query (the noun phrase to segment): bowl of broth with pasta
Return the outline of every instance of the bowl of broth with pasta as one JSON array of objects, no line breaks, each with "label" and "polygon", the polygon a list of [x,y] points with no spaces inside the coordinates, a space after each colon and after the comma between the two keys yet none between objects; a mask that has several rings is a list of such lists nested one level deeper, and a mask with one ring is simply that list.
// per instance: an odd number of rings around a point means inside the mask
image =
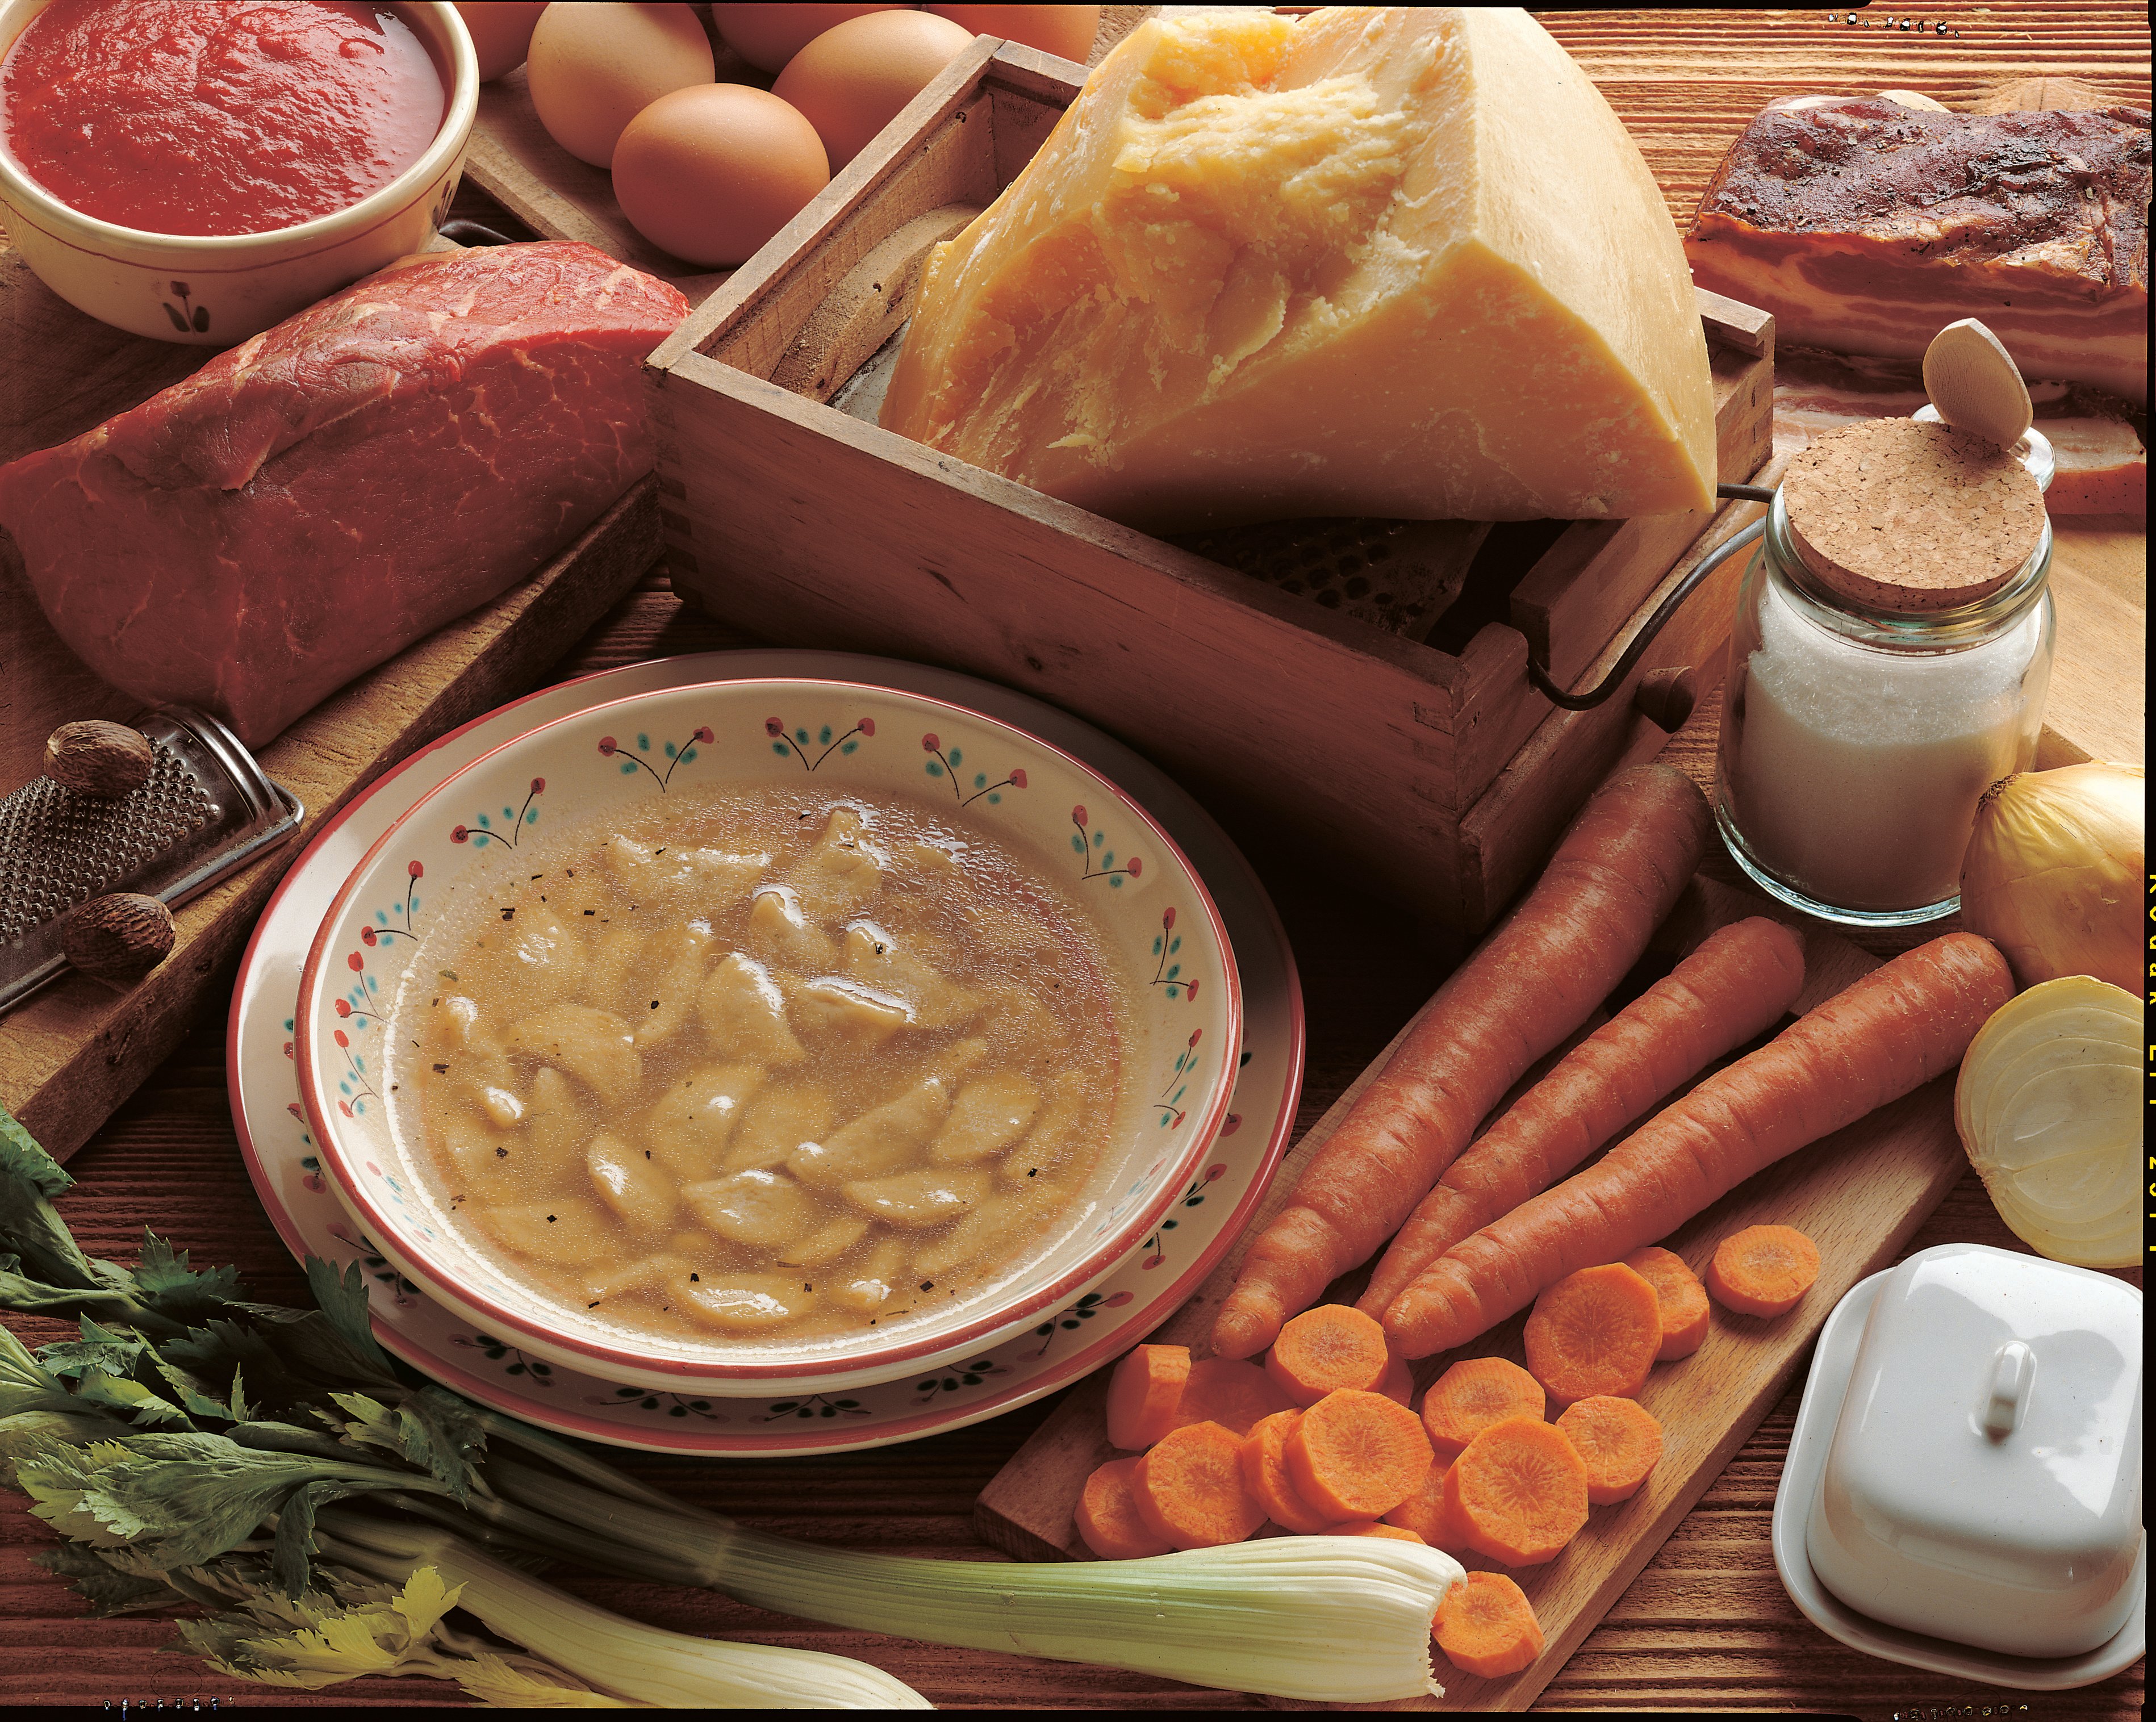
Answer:
[{"label": "bowl of broth with pasta", "polygon": [[1232,951],[1204,884],[1145,810],[1089,766],[1010,725],[921,695],[841,682],[753,680],[654,691],[540,725],[448,779],[390,828],[341,889],[310,953],[294,1028],[303,1105],[326,1171],[368,1253],[472,1324],[475,1343],[505,1345],[631,1386],[674,1391],[835,1391],[966,1360],[1079,1299],[1164,1224],[1224,1121],[1240,1049],[1241,1004]]}]

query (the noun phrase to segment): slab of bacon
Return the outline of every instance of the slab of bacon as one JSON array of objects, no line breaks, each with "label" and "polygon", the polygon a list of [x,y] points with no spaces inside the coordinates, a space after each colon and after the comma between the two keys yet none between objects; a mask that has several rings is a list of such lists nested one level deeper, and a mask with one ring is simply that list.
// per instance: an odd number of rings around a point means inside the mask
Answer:
[{"label": "slab of bacon", "polygon": [[1709,183],[1686,245],[1698,284],[1774,312],[1783,344],[1915,361],[1944,324],[1974,315],[2000,337],[2027,377],[2093,386],[2145,407],[2148,392],[2148,221],[2151,172],[2149,112],[2123,106],[2085,111],[2030,110],[1979,115],[1921,110],[1882,97],[1796,96],[1770,102],[1736,142]]}]

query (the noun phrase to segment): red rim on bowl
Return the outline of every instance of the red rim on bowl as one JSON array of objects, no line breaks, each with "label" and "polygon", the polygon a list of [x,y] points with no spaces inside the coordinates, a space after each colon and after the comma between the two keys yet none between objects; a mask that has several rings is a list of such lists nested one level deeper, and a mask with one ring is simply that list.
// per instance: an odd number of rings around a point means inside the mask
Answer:
[{"label": "red rim on bowl", "polygon": [[[314,938],[302,973],[294,1032],[300,1097],[326,1171],[386,1258],[432,1295],[491,1325],[511,1330],[545,1349],[572,1353],[600,1375],[619,1371],[697,1381],[754,1382],[887,1369],[894,1376],[917,1360],[958,1353],[1031,1317],[1105,1271],[1141,1241],[1165,1214],[1218,1134],[1232,1099],[1242,1027],[1240,986],[1224,924],[1204,883],[1177,843],[1140,804],[1091,765],[1029,730],[951,701],[874,684],[815,678],[753,679],[669,688],[598,705],[538,725],[485,751],[397,816],[340,885]],[[665,1357],[594,1342],[547,1327],[542,1319],[465,1288],[437,1268],[413,1271],[422,1258],[405,1246],[399,1229],[373,1201],[351,1166],[325,1101],[313,1053],[311,1022],[337,923],[377,858],[423,810],[492,759],[557,728],[587,722],[603,712],[707,689],[734,691],[757,686],[861,694],[899,700],[1001,730],[1062,760],[1075,772],[1100,784],[1174,859],[1188,878],[1221,954],[1228,1053],[1209,1100],[1181,1152],[1163,1166],[1157,1192],[1075,1267],[1013,1304],[1003,1304],[952,1329],[832,1359],[801,1358],[765,1363]]]},{"label": "red rim on bowl", "polygon": [[[898,1442],[934,1430],[966,1427],[1061,1389],[1122,1350],[1181,1305],[1225,1255],[1271,1181],[1293,1132],[1305,1057],[1304,1008],[1291,949],[1270,898],[1253,875],[1255,900],[1285,968],[1290,1029],[1284,1081],[1272,1129],[1253,1169],[1251,1181],[1214,1238],[1137,1318],[1062,1359],[1049,1370],[968,1403],[962,1412],[949,1407],[866,1431],[821,1423],[756,1436],[681,1427],[674,1440],[644,1439],[634,1427],[553,1407],[542,1419],[546,1426],[628,1448],[680,1454],[727,1453],[747,1457],[814,1451],[844,1451]],[[418,750],[326,820],[272,894],[243,957],[227,1028],[228,1094],[243,1159],[279,1238],[296,1261],[310,1253],[306,1239],[280,1196],[250,1126],[244,1086],[242,1033],[247,992],[265,932],[290,887],[344,824],[430,755],[506,713],[567,688],[634,674],[646,664],[588,673],[504,704]],[[501,1380],[474,1373],[415,1341],[380,1313],[370,1313],[370,1324],[379,1342],[406,1363],[507,1414],[529,1418],[542,1402],[519,1396]],[[649,662],[678,663],[734,654],[707,653]]]}]

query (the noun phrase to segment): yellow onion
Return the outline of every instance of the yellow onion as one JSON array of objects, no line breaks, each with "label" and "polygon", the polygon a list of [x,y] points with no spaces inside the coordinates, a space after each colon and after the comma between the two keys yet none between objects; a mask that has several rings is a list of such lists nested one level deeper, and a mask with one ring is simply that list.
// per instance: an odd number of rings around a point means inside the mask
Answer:
[{"label": "yellow onion", "polygon": [[2144,790],[2143,769],[2092,762],[2042,771],[2015,774],[1990,787],[1979,803],[1961,876],[1962,925],[1998,945],[2023,988],[2066,976],[2087,975],[2138,994],[2140,988]]},{"label": "yellow onion", "polygon": [[2140,1013],[2136,997],[2107,983],[2078,975],[2041,983],[2008,1002],[1985,1022],[1964,1055],[1955,1091],[1956,1129],[2003,1222],[2032,1248],[2055,1259],[2093,1268],[2125,1268],[2140,1259]]}]

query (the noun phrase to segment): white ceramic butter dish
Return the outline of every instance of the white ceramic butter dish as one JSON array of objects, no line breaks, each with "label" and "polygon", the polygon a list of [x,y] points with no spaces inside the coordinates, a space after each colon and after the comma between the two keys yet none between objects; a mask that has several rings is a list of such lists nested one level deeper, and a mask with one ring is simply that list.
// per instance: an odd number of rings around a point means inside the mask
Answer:
[{"label": "white ceramic butter dish", "polygon": [[1984,1245],[1952,1244],[1929,1249],[1852,1289],[1822,1330],[1775,1504],[1773,1545],[1784,1585],[1807,1617],[1845,1643],[1891,1660],[2030,1690],[2088,1684],[2130,1664],[2143,1653],[2147,1549],[2141,1525],[2141,1294],[2112,1277]]}]

